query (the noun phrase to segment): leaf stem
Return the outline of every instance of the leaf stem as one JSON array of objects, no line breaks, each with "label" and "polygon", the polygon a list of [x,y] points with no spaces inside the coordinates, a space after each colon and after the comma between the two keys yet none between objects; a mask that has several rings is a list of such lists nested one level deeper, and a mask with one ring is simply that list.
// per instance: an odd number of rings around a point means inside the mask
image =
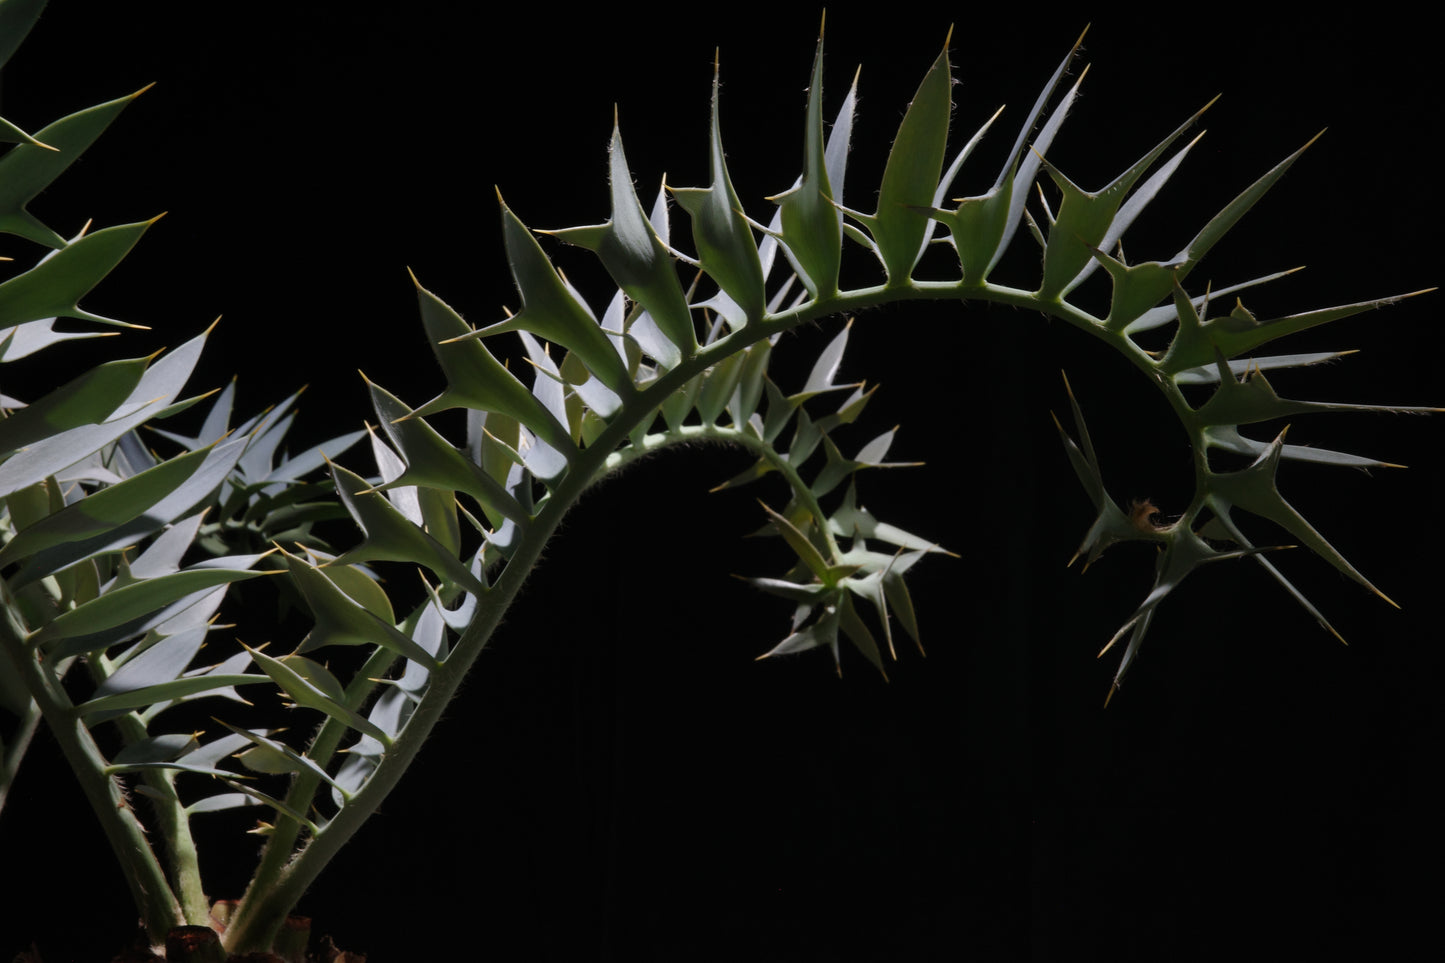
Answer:
[{"label": "leaf stem", "polygon": [[804,508],[814,517],[817,529],[825,540],[832,560],[836,561],[841,552],[827,523],[828,517],[808,484],[787,457],[753,434],[736,428],[713,424],[683,425],[673,432],[647,434],[641,440],[613,454],[606,462],[607,472],[615,471],[648,454],[676,445],[699,441],[713,441],[739,446],[757,456],[782,476]]},{"label": "leaf stem", "polygon": [[[331,820],[290,859],[301,829],[294,820],[280,817],[243,903],[225,938],[230,951],[268,950],[274,933],[309,885],[385,799],[414,760],[541,555],[546,544],[567,511],[594,482],[629,458],[675,442],[705,438],[743,444],[781,472],[803,503],[820,521],[826,518],[808,486],[787,459],[742,431],[713,425],[684,427],[664,435],[646,435],[631,456],[626,454],[628,439],[651,422],[663,400],[702,372],[763,339],[823,318],[906,300],[974,300],[1040,311],[1111,343],[1160,388],[1180,414],[1189,411],[1175,385],[1158,377],[1151,358],[1121,333],[1109,330],[1100,319],[1059,300],[1046,300],[1031,292],[988,283],[911,281],[846,291],[803,303],[733,331],[702,348],[640,390],[589,445],[576,454],[566,472],[537,507],[537,512],[497,580],[479,601],[477,614],[439,670],[432,672],[427,691],[372,775]],[[309,755],[324,767],[344,734],[345,726],[328,719],[320,731]],[[298,774],[286,801],[296,809],[309,807],[320,780],[311,773]],[[368,662],[346,693],[357,709],[374,688],[371,679],[386,669]],[[834,552],[838,550],[825,523],[818,526]],[[379,649],[373,659],[391,660],[391,654]]]}]

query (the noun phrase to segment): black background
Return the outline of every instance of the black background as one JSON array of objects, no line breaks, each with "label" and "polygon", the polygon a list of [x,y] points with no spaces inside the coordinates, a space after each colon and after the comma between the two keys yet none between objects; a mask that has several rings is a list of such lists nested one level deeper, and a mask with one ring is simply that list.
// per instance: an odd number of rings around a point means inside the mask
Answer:
[{"label": "black background", "polygon": [[[1284,494],[1404,609],[1398,613],[1302,551],[1279,560],[1352,644],[1339,646],[1252,564],[1199,571],[1163,609],[1125,690],[1102,709],[1114,661],[1093,656],[1147,590],[1153,558],[1137,545],[1114,550],[1084,576],[1063,567],[1091,517],[1048,416],[1068,407],[1057,372],[1065,367],[1090,420],[1114,497],[1149,496],[1168,513],[1189,497],[1188,450],[1156,394],[1103,347],[1027,312],[909,305],[860,317],[842,375],[884,386],[846,449],[901,421],[893,455],[927,467],[864,477],[863,497],[877,514],[961,554],[921,565],[912,583],[929,657],[901,649],[887,684],[855,657],[837,680],[825,655],[753,664],[786,631],[788,607],[726,576],[778,573],[775,547],[738,537],[762,523],[754,495],[782,502],[774,488],[706,495],[747,460],[713,449],[670,453],[602,487],[579,507],[413,772],[300,905],[322,931],[379,962],[436,958],[454,944],[495,960],[1057,960],[1410,955],[1439,909],[1440,799],[1436,783],[1442,678],[1436,503],[1445,466],[1438,420],[1398,416],[1299,418],[1289,437],[1410,464],[1409,472],[1286,467]],[[568,13],[539,4],[488,17],[432,2],[368,13],[347,4],[56,3],[4,74],[3,113],[25,128],[157,82],[32,209],[62,233],[167,214],[85,306],[153,328],[120,341],[127,358],[181,342],[223,314],[195,386],[218,387],[237,372],[243,410],[256,410],[307,384],[295,448],[356,427],[370,415],[357,368],[416,406],[439,390],[405,267],[476,324],[516,302],[501,252],[494,184],[525,223],[545,229],[606,219],[605,150],[615,102],[640,195],[703,181],[712,48],[722,48],[724,136],[735,186],[756,218],[796,174],[817,13],[776,6]],[[1083,187],[1099,188],[1218,91],[1205,138],[1128,240],[1131,260],[1168,257],[1238,191],[1325,126],[1331,129],[1190,280],[1217,286],[1304,263],[1312,269],[1245,297],[1260,317],[1409,291],[1439,283],[1435,54],[1420,29],[1385,13],[1369,21],[1248,22],[1205,13],[1096,18],[1087,38],[1085,92],[1049,157]],[[998,14],[910,8],[829,18],[828,115],[863,62],[848,202],[868,209],[896,123],[954,18],[955,124],[965,134],[1008,103],[961,189],[986,187],[1036,91],[1085,23],[1019,6]],[[42,734],[0,823],[5,889],[0,954],[38,938],[48,961],[107,959],[134,918],[99,832]],[[1297,350],[1363,349],[1341,365],[1272,378],[1282,394],[1356,402],[1442,403],[1437,294],[1297,338]],[[4,387],[28,398],[117,343],[85,342],[52,349]],[[213,897],[237,895],[256,844],[221,833],[207,879]],[[799,380],[837,322],[783,342],[777,378]],[[548,247],[597,307],[611,290],[594,261]],[[1027,284],[1034,250],[1023,236],[995,280]],[[264,619],[234,630],[252,645],[269,638]]]}]

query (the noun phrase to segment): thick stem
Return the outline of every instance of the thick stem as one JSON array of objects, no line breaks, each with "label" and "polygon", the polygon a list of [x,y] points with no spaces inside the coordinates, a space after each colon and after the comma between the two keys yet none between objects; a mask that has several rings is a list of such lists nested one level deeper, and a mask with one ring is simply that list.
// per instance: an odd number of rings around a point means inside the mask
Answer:
[{"label": "thick stem", "polygon": [[121,867],[150,940],[162,943],[168,930],[185,922],[181,906],[172,892],[165,873],[149,843],[145,829],[132,810],[118,778],[106,775],[107,762],[64,692],[39,663],[40,655],[26,643],[27,634],[8,605],[0,622],[0,647],[13,672],[23,679],[89,801]]},{"label": "thick stem", "polygon": [[154,791],[151,795],[160,833],[166,841],[170,874],[186,923],[193,925],[209,925],[209,901],[206,896],[201,877],[198,852],[187,816],[175,790],[174,782],[175,774],[171,771],[148,770],[144,776],[148,785]]},{"label": "thick stem", "polygon": [[[140,775],[151,791],[148,795],[160,834],[166,844],[166,857],[173,888],[178,897],[187,923],[193,925],[209,925],[209,905],[201,879],[198,854],[185,810],[175,789],[175,772],[170,770],[146,769]],[[134,712],[123,715],[114,720],[126,744],[132,744],[148,737],[146,723]],[[93,680],[99,685],[114,672],[114,666],[103,654],[89,660]]]},{"label": "thick stem", "polygon": [[19,766],[38,727],[41,716],[38,706],[32,701],[22,715],[9,745],[0,745],[0,813],[3,813],[4,806],[8,793],[16,778]]},{"label": "thick stem", "polygon": [[[477,617],[464,633],[449,659],[431,675],[427,692],[368,781],[299,853],[280,869],[268,874],[269,884],[261,884],[260,870],[225,936],[226,947],[234,953],[268,949],[275,933],[309,886],[339,850],[355,834],[396,785],[444,713],[469,668],[489,638],[528,573],[540,558],[542,547],[560,519],[560,511],[548,520],[540,517],[481,603]],[[266,853],[268,861],[286,853],[280,848]]]},{"label": "thick stem", "polygon": [[[273,902],[263,896],[275,890],[288,862],[293,858],[302,826],[295,820],[278,813],[275,827],[269,837],[253,877],[227,930],[227,947],[234,951],[250,951],[269,951],[276,936],[295,904],[295,900],[278,910]],[[346,689],[345,705],[359,711],[380,684],[376,680],[384,676],[397,657],[379,646],[363,665]],[[323,769],[329,764],[347,730],[343,722],[327,717],[306,753]],[[284,801],[292,810],[307,812],[322,781],[312,773],[303,771],[295,777]],[[348,801],[348,808],[356,803]]]}]

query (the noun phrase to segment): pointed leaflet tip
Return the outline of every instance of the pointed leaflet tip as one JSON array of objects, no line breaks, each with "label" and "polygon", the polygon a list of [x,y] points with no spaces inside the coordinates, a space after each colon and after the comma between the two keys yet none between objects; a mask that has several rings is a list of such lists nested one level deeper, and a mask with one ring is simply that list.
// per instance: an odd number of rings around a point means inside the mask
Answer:
[{"label": "pointed leaflet tip", "polygon": [[1097,653],[1096,658],[1100,658],[1110,650],[1126,632],[1132,628],[1138,621],[1138,616],[1136,615],[1119,628],[1104,647]]},{"label": "pointed leaflet tip", "polygon": [[882,263],[890,284],[906,284],[924,251],[929,234],[930,216],[943,167],[951,108],[951,80],[948,50],[946,44],[927,72],[905,114],[889,154],[877,200],[877,214],[853,217],[869,230],[876,255]]},{"label": "pointed leaflet tip", "polygon": [[775,234],[800,281],[815,301],[836,295],[842,240],[842,214],[834,205],[823,129],[822,102],[824,42],[820,35],[813,60],[808,88],[803,172],[791,188],[769,198],[781,206],[778,215],[782,232]]}]

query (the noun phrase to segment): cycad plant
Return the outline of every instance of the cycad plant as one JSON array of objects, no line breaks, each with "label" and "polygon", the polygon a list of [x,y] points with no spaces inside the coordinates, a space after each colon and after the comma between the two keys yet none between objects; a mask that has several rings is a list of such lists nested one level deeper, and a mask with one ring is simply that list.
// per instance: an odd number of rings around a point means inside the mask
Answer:
[{"label": "cycad plant", "polygon": [[[1256,316],[1241,297],[1288,270],[1209,282],[1198,265],[1299,158],[1305,147],[1257,173],[1219,212],[1180,231],[1170,257],[1125,257],[1124,233],[1166,189],[1197,143],[1198,112],[1152,133],[1157,143],[1098,185],[1079,186],[1049,158],[1084,81],[1070,48],[1027,106],[955,134],[950,41],[935,55],[885,152],[855,130],[856,85],[835,97],[819,41],[806,87],[797,179],[760,203],[735,191],[725,146],[730,113],[715,64],[705,178],[697,186],[649,185],[640,195],[617,122],[607,151],[607,209],[586,225],[536,231],[498,194],[506,259],[516,289],[510,308],[475,325],[417,280],[421,325],[441,375],[429,397],[405,398],[367,380],[371,409],[352,431],[288,459],[280,448],[295,399],[245,421],[232,417],[233,392],[183,394],[206,334],[163,356],[105,363],[28,403],[6,397],[0,436],[4,595],[0,794],[11,785],[36,727],[46,722],[111,841],[151,939],[179,959],[199,926],[232,951],[272,950],[295,959],[305,936],[286,927],[300,897],[392,792],[455,698],[569,511],[600,483],[664,448],[717,442],[747,451],[751,464],[720,488],[769,479],[756,522],[788,550],[784,568],[750,583],[791,603],[791,622],[759,656],[826,649],[840,669],[855,651],[879,669],[922,638],[906,579],[931,554],[975,551],[893,525],[865,506],[868,470],[890,466],[894,431],[851,431],[875,393],[839,375],[854,326],[875,323],[874,309],[906,301],[990,303],[1010,325],[1040,314],[1099,340],[1158,395],[1189,444],[1193,494],[1164,514],[1114,480],[1085,423],[1098,409],[1059,380],[1062,447],[1095,512],[1075,553],[1085,565],[1119,542],[1153,546],[1152,582],[1116,626],[1080,626],[1118,654],[1111,698],[1187,576],[1216,560],[1253,565],[1331,633],[1329,618],[1287,575],[1279,534],[1368,590],[1381,594],[1279,491],[1281,465],[1385,466],[1373,457],[1298,445],[1260,427],[1312,412],[1434,410],[1283,398],[1270,379],[1338,359],[1344,352],[1277,344],[1282,338],[1395,301],[1407,294]],[[0,228],[51,253],[28,257],[0,288],[5,362],[17,364],[64,339],[55,317],[115,325],[78,304],[154,222],[57,235],[26,208],[134,97],[123,97],[25,134],[0,162]],[[265,844],[245,893],[209,893],[197,826],[233,810],[250,810]],[[271,575],[312,623],[293,637],[219,624],[228,588]],[[796,374],[772,377],[773,354],[796,350],[790,330],[844,318]],[[1011,145],[974,190],[957,188],[985,135]],[[44,4],[0,0],[0,36],[19,39]],[[855,187],[849,151],[887,153],[878,184]],[[591,257],[612,281],[600,298],[566,272]],[[348,515],[352,533],[324,539],[317,523]],[[197,429],[165,424],[189,409],[205,413]],[[986,378],[988,361],[972,358],[964,374]],[[1101,412],[1112,427],[1131,413]],[[369,459],[347,451],[365,439]]]}]

